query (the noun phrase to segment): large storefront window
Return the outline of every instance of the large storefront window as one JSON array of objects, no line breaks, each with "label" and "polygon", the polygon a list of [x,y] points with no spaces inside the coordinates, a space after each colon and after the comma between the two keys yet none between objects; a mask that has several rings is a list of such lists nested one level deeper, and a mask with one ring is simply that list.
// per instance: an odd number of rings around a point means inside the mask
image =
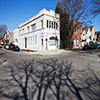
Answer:
[{"label": "large storefront window", "polygon": [[52,45],[56,45],[56,38],[55,37],[51,37],[49,40],[49,44]]}]

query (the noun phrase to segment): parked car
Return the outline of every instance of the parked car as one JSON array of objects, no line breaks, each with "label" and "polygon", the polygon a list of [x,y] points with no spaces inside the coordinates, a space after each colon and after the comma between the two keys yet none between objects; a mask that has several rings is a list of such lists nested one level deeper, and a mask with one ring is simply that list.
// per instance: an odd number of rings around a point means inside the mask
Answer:
[{"label": "parked car", "polygon": [[85,46],[81,49],[84,50],[90,50],[91,49],[90,45],[83,45]]},{"label": "parked car", "polygon": [[16,44],[13,48],[13,51],[20,51],[20,49]]},{"label": "parked car", "polygon": [[100,44],[97,44],[96,47],[98,49],[100,49]]},{"label": "parked car", "polygon": [[89,45],[90,49],[96,49],[96,46],[94,45]]},{"label": "parked car", "polygon": [[15,45],[11,43],[10,45],[9,43],[9,49],[12,50],[14,50],[12,49],[16,46]]},{"label": "parked car", "polygon": [[4,48],[8,50],[9,50],[9,46],[11,45],[7,44],[3,46],[5,47]]},{"label": "parked car", "polygon": [[0,43],[0,48],[2,48],[2,45]]}]

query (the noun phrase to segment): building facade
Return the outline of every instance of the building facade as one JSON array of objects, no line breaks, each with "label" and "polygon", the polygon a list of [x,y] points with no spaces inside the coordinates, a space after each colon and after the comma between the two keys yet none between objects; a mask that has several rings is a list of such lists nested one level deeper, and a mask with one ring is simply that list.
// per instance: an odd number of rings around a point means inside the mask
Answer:
[{"label": "building facade", "polygon": [[97,43],[100,43],[100,31],[96,32],[95,33],[97,37]]},{"label": "building facade", "polygon": [[3,40],[2,38],[3,44],[8,44],[13,43],[13,33],[10,33],[8,30],[3,36]]},{"label": "building facade", "polygon": [[74,25],[75,29],[74,27],[73,40],[73,48],[80,48],[81,40],[80,39],[82,32],[82,25],[83,24],[79,23],[74,22],[75,27]]},{"label": "building facade", "polygon": [[82,48],[85,44],[90,44],[91,40],[92,42],[96,42],[96,37],[97,39],[95,32],[95,30],[93,26],[89,26],[91,27],[87,27],[83,28],[81,38],[81,44]]},{"label": "building facade", "polygon": [[38,14],[27,21],[21,24],[20,24],[18,28],[14,30],[14,43],[18,45],[21,49],[39,50],[54,50],[59,48],[60,46],[60,16],[53,11],[52,10],[48,11],[46,9],[42,9],[44,10],[41,10]]}]

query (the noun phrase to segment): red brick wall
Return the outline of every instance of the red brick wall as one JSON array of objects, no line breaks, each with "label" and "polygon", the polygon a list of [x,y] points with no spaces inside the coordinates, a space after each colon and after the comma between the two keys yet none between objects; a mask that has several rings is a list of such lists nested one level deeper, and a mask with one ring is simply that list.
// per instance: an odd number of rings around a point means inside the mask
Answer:
[{"label": "red brick wall", "polygon": [[[80,44],[81,40],[80,42],[80,37],[82,33],[82,24],[79,24],[76,26],[77,32],[78,33],[74,32],[73,35],[73,48],[79,48],[80,46]],[[74,24],[76,24],[75,22]]]}]

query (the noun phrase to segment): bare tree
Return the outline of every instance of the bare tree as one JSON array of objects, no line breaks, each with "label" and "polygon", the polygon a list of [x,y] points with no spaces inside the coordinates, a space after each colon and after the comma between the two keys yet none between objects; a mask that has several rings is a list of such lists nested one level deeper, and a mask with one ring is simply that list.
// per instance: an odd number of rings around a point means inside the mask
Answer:
[{"label": "bare tree", "polygon": [[99,13],[100,15],[100,0],[91,0],[92,11],[91,9],[91,11],[94,16],[98,15]]},{"label": "bare tree", "polygon": [[58,4],[57,5],[55,10],[57,14],[58,13],[59,13],[61,18],[60,20],[61,26],[60,24],[61,34],[61,41],[63,44],[61,45],[67,45],[65,46],[69,45],[67,46],[72,47],[72,38],[75,28],[81,23],[85,25],[87,22],[87,25],[90,21],[90,16],[91,18],[90,13],[89,6],[87,4],[87,0],[59,0]]},{"label": "bare tree", "polygon": [[7,31],[7,27],[4,23],[3,25],[0,25],[0,36],[6,33]]}]

